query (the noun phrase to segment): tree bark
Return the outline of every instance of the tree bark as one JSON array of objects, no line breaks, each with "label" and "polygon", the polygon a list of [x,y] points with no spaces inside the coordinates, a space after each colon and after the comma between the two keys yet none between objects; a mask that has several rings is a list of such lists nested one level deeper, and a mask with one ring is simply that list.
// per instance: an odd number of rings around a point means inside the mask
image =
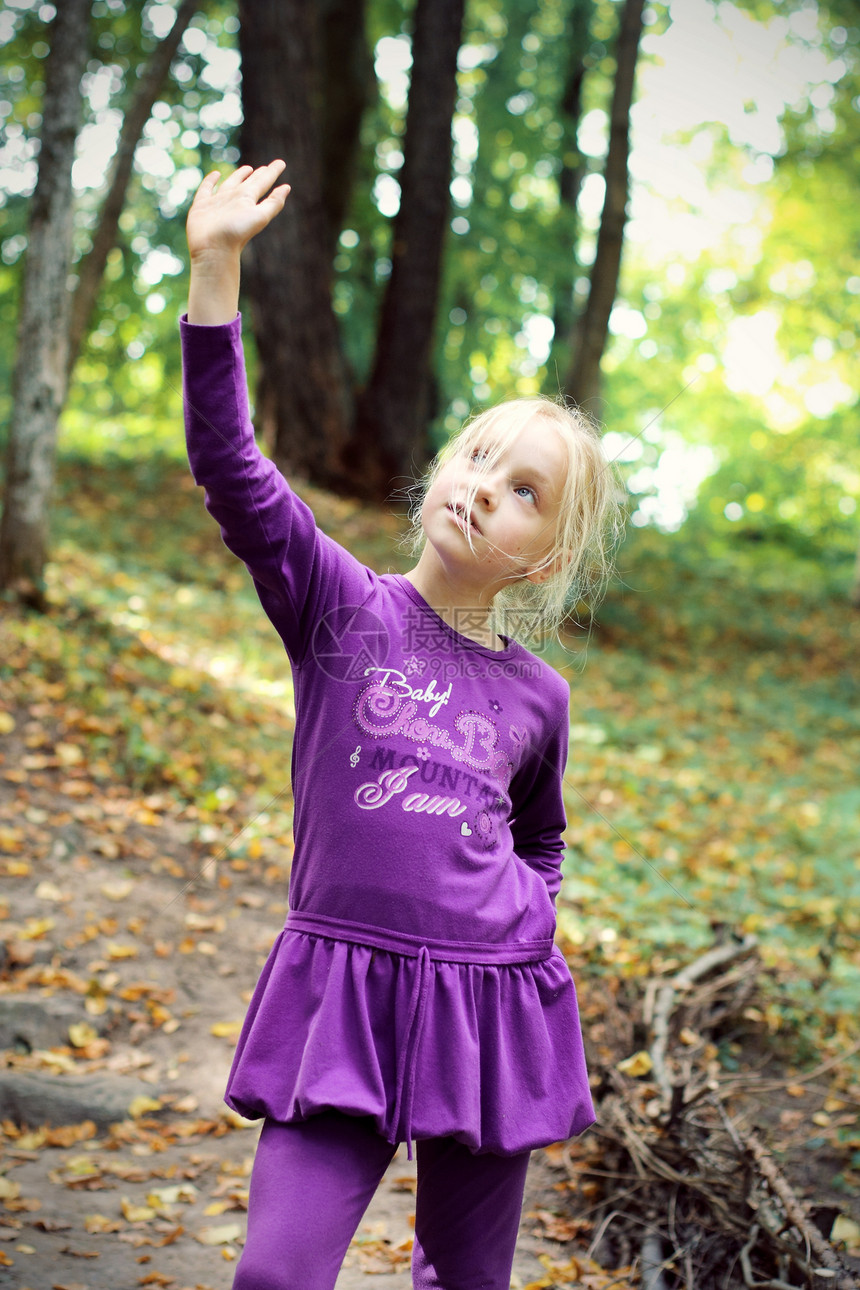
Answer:
[{"label": "tree bark", "polygon": [[[574,0],[568,18],[568,57],[567,72],[559,107],[559,120],[564,132],[561,143],[562,161],[558,181],[560,211],[559,222],[567,249],[566,271],[557,278],[555,285],[554,317],[555,337],[567,346],[573,321],[573,286],[577,272],[576,241],[578,226],[577,205],[585,170],[584,161],[578,147],[578,130],[582,113],[582,90],[586,72],[586,56],[588,52],[594,0]],[[551,379],[557,383],[557,377],[553,369]]]},{"label": "tree bark", "polygon": [[375,81],[372,62],[365,35],[365,0],[321,0],[321,110],[323,170],[322,179],[322,198],[327,215],[330,256],[334,256],[338,237],[343,229],[351,196],[362,121]]},{"label": "tree bark", "polygon": [[438,302],[444,238],[449,214],[452,147],[451,126],[456,94],[456,71],[464,11],[464,0],[417,0],[413,38],[413,61],[408,104],[399,211],[394,222],[391,257],[392,269],[383,300],[374,360],[369,381],[358,401],[355,436],[346,455],[366,496],[382,500],[394,484],[410,483],[428,455],[425,443],[431,386],[431,356]]},{"label": "tree bark", "polygon": [[606,343],[609,321],[617,290],[627,210],[628,189],[629,125],[644,4],[644,0],[625,0],[617,42],[616,69],[610,117],[610,136],[604,175],[606,187],[595,259],[592,268],[587,302],[574,330],[571,361],[565,381],[565,393],[593,412],[600,390],[600,364]]},{"label": "tree bark", "polygon": [[57,422],[65,398],[70,300],[66,282],[72,255],[72,166],[82,107],[80,84],[88,53],[90,0],[63,0],[52,23],[43,106],[43,118],[37,182],[30,207],[29,234],[13,380],[13,403],[8,442],[4,507],[0,531],[0,586],[39,606],[44,606],[44,580],[49,504],[53,481]]},{"label": "tree bark", "polygon": [[136,92],[124,117],[112,168],[109,188],[101,208],[91,248],[78,267],[78,281],[72,301],[66,377],[71,378],[94,308],[108,257],[116,242],[117,231],[131,174],[135,150],[185,31],[200,5],[200,0],[182,0],[170,32],[155,48],[139,81]]},{"label": "tree bark", "polygon": [[257,424],[274,447],[274,457],[282,468],[328,488],[343,489],[345,484],[340,457],[350,429],[351,402],[347,371],[331,300],[331,265],[329,224],[323,197],[320,113],[317,109],[320,78],[320,34],[317,8],[306,0],[239,0],[244,120],[241,134],[242,162],[257,165],[282,156],[287,166],[284,178],[294,186],[283,214],[247,250],[244,262],[261,370],[257,401]]}]

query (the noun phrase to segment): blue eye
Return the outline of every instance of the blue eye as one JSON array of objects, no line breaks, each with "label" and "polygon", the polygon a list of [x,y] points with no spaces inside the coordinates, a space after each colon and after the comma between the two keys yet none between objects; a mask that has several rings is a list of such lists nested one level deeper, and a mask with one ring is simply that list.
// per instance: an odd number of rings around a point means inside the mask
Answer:
[{"label": "blue eye", "polygon": [[519,495],[526,494],[534,503],[537,500],[535,491],[530,486],[520,485],[515,487],[514,491]]}]

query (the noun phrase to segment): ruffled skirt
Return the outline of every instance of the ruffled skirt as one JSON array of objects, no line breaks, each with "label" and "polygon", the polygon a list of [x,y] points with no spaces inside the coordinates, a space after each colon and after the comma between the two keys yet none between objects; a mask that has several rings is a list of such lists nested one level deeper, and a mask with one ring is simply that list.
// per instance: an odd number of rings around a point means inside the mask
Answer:
[{"label": "ruffled skirt", "polygon": [[538,960],[499,963],[450,961],[416,941],[401,952],[350,939],[293,929],[289,924],[276,940],[254,992],[236,1050],[224,1100],[246,1118],[269,1117],[282,1122],[300,1121],[329,1108],[374,1119],[378,1132],[391,1143],[450,1135],[472,1150],[514,1154],[578,1134],[594,1122],[574,986],[566,962],[556,946]]}]

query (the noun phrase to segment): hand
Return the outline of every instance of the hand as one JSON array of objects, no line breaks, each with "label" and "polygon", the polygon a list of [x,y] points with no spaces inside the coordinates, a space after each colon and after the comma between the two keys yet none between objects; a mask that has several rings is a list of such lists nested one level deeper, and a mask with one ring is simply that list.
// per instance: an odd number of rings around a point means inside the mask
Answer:
[{"label": "hand", "polygon": [[272,189],[274,183],[285,168],[283,160],[277,160],[255,169],[248,165],[241,166],[221,182],[219,172],[212,172],[205,177],[195,195],[187,219],[186,228],[189,251],[193,262],[225,254],[238,257],[245,245],[268,225],[283,207],[291,186],[284,184]]}]

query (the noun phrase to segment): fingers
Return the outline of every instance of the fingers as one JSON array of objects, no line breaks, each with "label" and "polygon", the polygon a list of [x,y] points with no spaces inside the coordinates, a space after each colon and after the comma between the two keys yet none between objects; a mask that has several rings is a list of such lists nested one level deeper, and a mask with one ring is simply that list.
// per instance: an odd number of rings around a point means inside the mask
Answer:
[{"label": "fingers", "polygon": [[258,203],[259,207],[266,208],[271,208],[273,215],[278,213],[283,207],[287,197],[291,189],[289,184],[285,184],[277,187]]},{"label": "fingers", "polygon": [[285,162],[279,158],[264,166],[259,167],[245,177],[243,181],[248,189],[258,200],[265,195],[285,168]]},{"label": "fingers", "polygon": [[249,165],[242,165],[228,175],[221,184],[221,191],[227,191],[239,187],[243,182],[252,172],[253,168]]}]

